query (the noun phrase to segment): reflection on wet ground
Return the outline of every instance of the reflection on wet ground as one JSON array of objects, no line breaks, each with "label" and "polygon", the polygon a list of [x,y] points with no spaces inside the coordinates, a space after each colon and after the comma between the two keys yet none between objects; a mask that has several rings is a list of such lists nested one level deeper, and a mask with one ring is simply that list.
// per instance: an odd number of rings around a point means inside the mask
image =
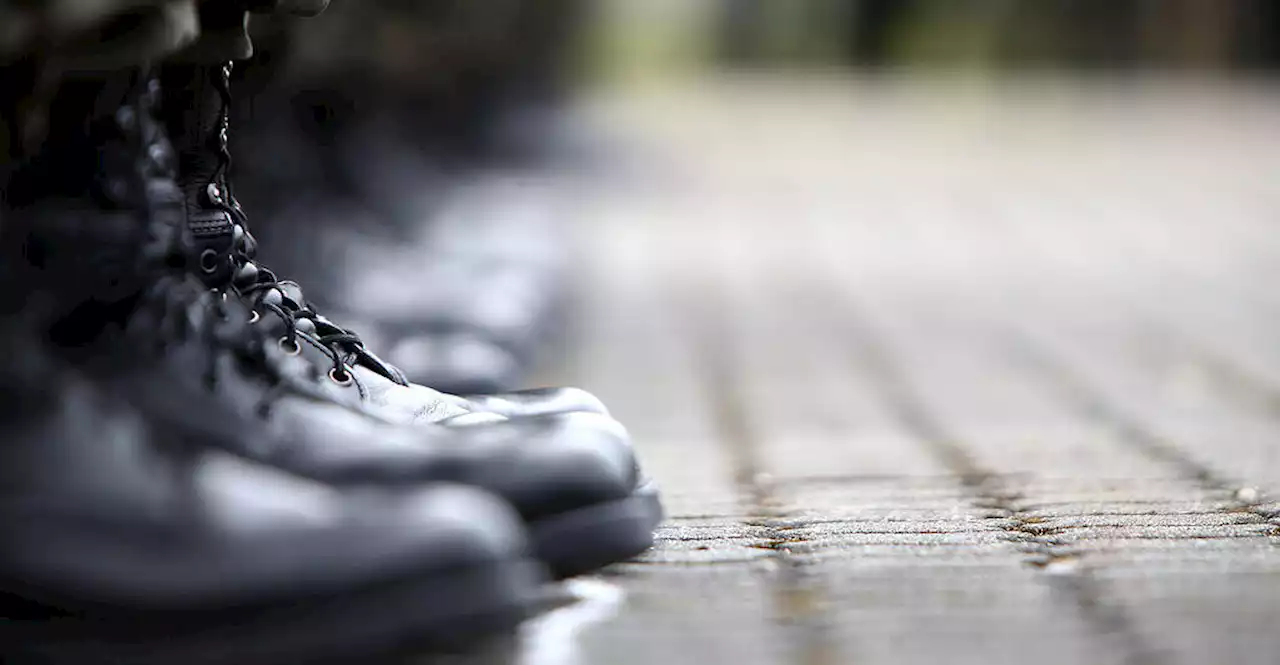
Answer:
[{"label": "reflection on wet ground", "polygon": [[516,665],[583,665],[597,661],[587,659],[582,650],[580,635],[594,625],[609,620],[616,615],[625,600],[625,591],[620,587],[605,580],[594,578],[583,578],[567,581],[564,586],[574,598],[573,602],[547,613],[528,623],[523,629],[520,637],[521,653]]}]

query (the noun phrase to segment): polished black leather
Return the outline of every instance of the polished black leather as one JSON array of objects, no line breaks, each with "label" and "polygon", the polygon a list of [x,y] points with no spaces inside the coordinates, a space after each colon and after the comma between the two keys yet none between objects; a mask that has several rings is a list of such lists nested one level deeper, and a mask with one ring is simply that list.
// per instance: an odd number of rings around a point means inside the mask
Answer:
[{"label": "polished black leather", "polygon": [[42,347],[4,331],[0,339],[14,357],[0,369],[0,423],[6,434],[0,453],[0,631],[0,660],[6,663],[64,665],[197,663],[201,665],[269,665],[285,662],[361,662],[414,645],[423,650],[449,649],[513,630],[535,603],[547,572],[532,557],[523,523],[504,500],[472,487],[444,484],[401,489],[369,488],[340,490],[209,448],[182,423],[158,423],[142,416],[129,403],[140,396],[111,392],[48,360]]},{"label": "polished black leather", "polygon": [[534,415],[577,412],[584,413],[593,413],[608,416],[609,412],[605,404],[592,393],[578,388],[566,387],[562,388],[545,388],[497,394],[477,395],[468,395],[461,398],[469,407],[482,412],[499,414],[511,418],[520,418]]},{"label": "polished black leather", "polygon": [[0,589],[57,610],[89,613],[197,611],[299,601],[316,594],[342,593],[420,575],[524,556],[527,551],[520,525],[504,502],[472,488],[441,485],[399,493],[385,491],[343,492],[192,443],[181,429],[157,426],[85,382],[45,370],[30,379],[51,388],[43,408],[16,409],[6,398],[3,419],[8,436],[0,452],[3,494],[0,503]]},{"label": "polished black leather", "polygon": [[[509,500],[529,519],[627,496],[637,482],[634,457],[625,434],[613,420],[593,414],[571,414],[484,425],[464,423],[413,427],[398,425],[358,408],[358,396],[344,404],[332,388],[336,385],[323,369],[292,352],[269,327],[275,317],[254,317],[242,303],[207,290],[188,276],[181,260],[187,253],[182,233],[185,201],[166,174],[172,161],[164,134],[140,108],[117,114],[117,128],[72,143],[93,151],[67,163],[101,165],[84,183],[92,198],[45,200],[7,216],[3,235],[10,250],[3,264],[16,273],[10,283],[37,286],[48,294],[50,324],[43,333],[56,343],[61,355],[76,363],[110,391],[133,395],[143,419],[184,431],[184,437],[308,477],[343,484],[416,484],[454,480],[487,488]],[[114,213],[102,211],[109,201]]]},{"label": "polished black leather", "polygon": [[61,351],[113,391],[135,395],[144,418],[184,429],[186,437],[198,436],[201,442],[311,478],[338,484],[415,484],[444,481],[466,482],[499,493],[530,519],[627,496],[637,482],[634,457],[625,432],[609,417],[590,413],[563,414],[476,425],[433,424],[410,427],[378,419],[355,403],[343,405],[331,393],[332,380],[313,364],[283,348],[274,336],[259,334],[248,310],[181,277],[168,277],[169,284],[154,285],[137,301],[110,305],[93,315],[83,308],[54,327],[93,332],[89,337],[72,340],[67,332],[56,336],[65,344]]},{"label": "polished black leather", "polygon": [[[148,96],[131,77],[93,83],[61,100],[114,109],[102,117],[60,125],[46,151],[16,169],[4,184],[7,202],[0,231],[6,253],[0,265],[0,342],[9,357],[0,368],[0,424],[6,436],[0,451],[0,591],[7,595],[5,622],[0,622],[0,656],[35,646],[19,640],[38,635],[54,640],[70,621],[99,632],[118,629],[131,639],[224,621],[240,627],[269,614],[396,586],[522,560],[529,553],[523,527],[504,501],[474,488],[445,485],[341,490],[248,461],[244,450],[300,444],[307,432],[261,429],[244,418],[235,400],[210,397],[201,387],[201,367],[177,348],[223,349],[218,363],[248,352],[234,318],[206,328],[186,326],[200,304],[175,263],[183,254],[172,249],[182,226],[182,200],[167,173],[170,158],[162,130],[149,118]],[[508,589],[513,604],[533,589],[523,586]],[[428,595],[421,602],[453,603],[463,599]],[[54,620],[49,630],[28,620]],[[60,162],[62,178],[48,181]],[[79,663],[110,659],[99,653]]]}]

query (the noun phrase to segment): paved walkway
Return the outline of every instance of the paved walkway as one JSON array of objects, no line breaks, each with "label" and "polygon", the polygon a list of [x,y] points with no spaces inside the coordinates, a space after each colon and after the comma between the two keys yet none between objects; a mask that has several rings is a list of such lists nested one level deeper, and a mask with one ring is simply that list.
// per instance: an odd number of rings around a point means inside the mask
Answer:
[{"label": "paved walkway", "polygon": [[1088,85],[739,80],[613,99],[596,110],[633,141],[632,157],[601,177],[584,209],[589,288],[579,332],[586,349],[546,380],[578,383],[599,392],[637,436],[648,466],[665,486],[672,517],[655,552],[640,562],[619,567],[615,580],[628,594],[617,614],[580,635],[581,662],[618,664],[700,663],[1197,664],[1280,663],[1280,493],[1280,93],[1255,87],[1141,81]]}]

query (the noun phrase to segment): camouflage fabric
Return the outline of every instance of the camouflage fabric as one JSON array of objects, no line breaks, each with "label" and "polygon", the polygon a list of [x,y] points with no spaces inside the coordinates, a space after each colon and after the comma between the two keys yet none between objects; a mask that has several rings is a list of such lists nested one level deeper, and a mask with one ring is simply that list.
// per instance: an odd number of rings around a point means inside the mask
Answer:
[{"label": "camouflage fabric", "polygon": [[48,104],[64,80],[85,77],[94,78],[164,60],[216,63],[249,57],[253,50],[248,34],[249,13],[275,13],[302,16],[316,15],[326,8],[329,0],[0,0],[0,88],[7,94],[0,102],[0,171],[5,163],[37,149],[47,132]]},{"label": "camouflage fabric", "polygon": [[253,54],[248,32],[248,12],[313,16],[324,10],[329,0],[0,0],[0,65],[30,55],[59,59],[68,68],[109,68],[159,59],[176,54],[180,59],[216,61],[245,58]]}]

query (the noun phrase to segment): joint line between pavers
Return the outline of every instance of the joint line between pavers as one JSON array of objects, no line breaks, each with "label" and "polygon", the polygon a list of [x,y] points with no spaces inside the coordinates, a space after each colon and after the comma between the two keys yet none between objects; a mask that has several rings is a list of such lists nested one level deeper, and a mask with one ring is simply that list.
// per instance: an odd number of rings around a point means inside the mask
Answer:
[{"label": "joint line between pavers", "polygon": [[1048,386],[1055,390],[1080,414],[1110,429],[1116,436],[1117,441],[1152,459],[1170,464],[1202,489],[1222,495],[1224,503],[1215,512],[1251,514],[1261,522],[1272,526],[1271,538],[1280,537],[1280,515],[1263,507],[1269,499],[1262,493],[1241,482],[1226,479],[1182,449],[1174,442],[1153,432],[1120,407],[1108,401],[1061,361],[1053,358],[1049,352],[1039,347],[1022,331],[1009,331],[1008,336],[1012,358],[1040,376]]},{"label": "joint line between pavers", "polygon": [[961,484],[973,491],[973,506],[992,512],[987,522],[1000,531],[1022,556],[1022,562],[1044,573],[1040,578],[1054,590],[1064,591],[1085,622],[1101,635],[1117,635],[1124,647],[1123,661],[1129,665],[1153,665],[1165,661],[1140,635],[1129,616],[1122,608],[1102,602],[1095,578],[1083,564],[1083,553],[1055,538],[1056,531],[1028,519],[1023,493],[1008,486],[1005,476],[983,466],[955,436],[933,416],[914,390],[887,347],[861,314],[850,296],[841,323],[853,343],[847,347],[855,371],[869,376],[890,414],[906,432],[919,442],[942,464],[956,474]]},{"label": "joint line between pavers", "polygon": [[[752,517],[743,520],[743,525],[761,527],[763,538],[752,545],[769,551],[769,559],[774,565],[768,580],[776,615],[775,620],[795,648],[795,662],[805,665],[836,665],[843,662],[829,633],[830,621],[826,615],[829,602],[819,585],[812,583],[811,567],[818,564],[807,560],[803,551],[804,541],[786,533],[787,527],[778,523],[788,512],[760,465],[760,440],[750,425],[746,409],[747,401],[740,391],[741,379],[724,348],[725,332],[710,324],[704,308],[697,310],[700,316],[689,316],[698,326],[694,331],[702,364],[699,374],[703,379],[705,398],[712,411],[717,437],[734,462],[735,480]],[[687,308],[691,315],[696,308]]]}]

